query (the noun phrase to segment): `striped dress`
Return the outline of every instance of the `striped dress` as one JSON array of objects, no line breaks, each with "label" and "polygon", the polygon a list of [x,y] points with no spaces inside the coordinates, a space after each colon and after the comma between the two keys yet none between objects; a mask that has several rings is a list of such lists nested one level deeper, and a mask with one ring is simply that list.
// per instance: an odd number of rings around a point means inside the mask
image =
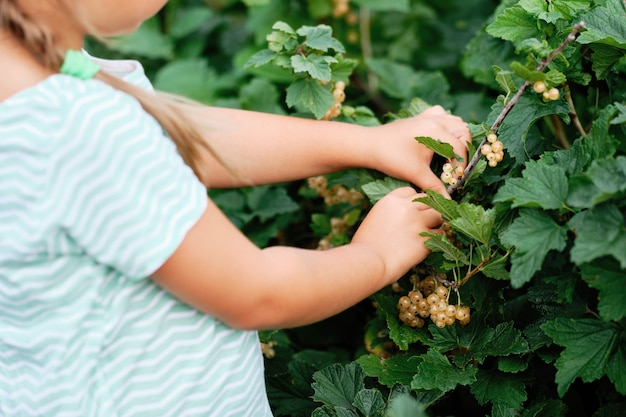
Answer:
[{"label": "striped dress", "polygon": [[[187,167],[155,121],[142,110],[136,100],[95,80],[83,81],[64,75],[56,75],[0,103],[0,416],[101,416],[106,417],[177,416],[271,416],[264,385],[263,364],[256,332],[234,330],[178,301],[147,278],[172,254],[206,207],[206,191]],[[130,80],[146,85],[141,68],[129,61],[109,69],[124,71],[131,65]]]}]

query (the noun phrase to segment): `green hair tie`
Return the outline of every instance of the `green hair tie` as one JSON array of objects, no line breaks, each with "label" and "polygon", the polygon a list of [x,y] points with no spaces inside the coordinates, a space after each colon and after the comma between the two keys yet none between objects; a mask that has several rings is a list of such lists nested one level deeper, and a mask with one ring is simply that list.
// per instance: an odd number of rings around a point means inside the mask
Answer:
[{"label": "green hair tie", "polygon": [[61,73],[79,78],[80,79],[85,80],[93,78],[100,70],[100,65],[99,65],[79,51],[73,50],[68,50],[66,54],[65,59],[60,69]]}]

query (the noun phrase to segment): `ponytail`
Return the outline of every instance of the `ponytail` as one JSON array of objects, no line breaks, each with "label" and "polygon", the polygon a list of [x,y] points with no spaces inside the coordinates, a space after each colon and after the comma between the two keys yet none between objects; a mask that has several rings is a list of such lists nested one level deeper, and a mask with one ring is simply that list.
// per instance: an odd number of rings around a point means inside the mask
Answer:
[{"label": "ponytail", "polygon": [[[179,97],[159,93],[155,94],[144,89],[126,82],[119,78],[101,70],[96,73],[94,78],[105,83],[118,90],[128,94],[137,99],[145,111],[155,118],[175,144],[179,153],[187,165],[189,165],[199,179],[203,181],[202,152],[207,152],[233,175],[235,175],[203,137],[202,132],[208,131],[189,118],[185,113],[190,101]],[[0,0],[0,29],[5,29],[37,58],[41,64],[53,71],[58,72],[63,64],[66,51],[61,51],[54,41],[54,37],[49,29],[36,24],[18,7],[16,0]]]}]

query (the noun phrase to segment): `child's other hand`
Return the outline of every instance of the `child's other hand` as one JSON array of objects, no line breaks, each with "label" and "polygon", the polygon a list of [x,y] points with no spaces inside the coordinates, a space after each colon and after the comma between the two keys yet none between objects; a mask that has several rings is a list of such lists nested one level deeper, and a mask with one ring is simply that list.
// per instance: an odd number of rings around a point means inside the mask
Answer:
[{"label": "child's other hand", "polygon": [[428,237],[420,236],[421,232],[442,233],[438,228],[442,222],[441,215],[436,211],[421,203],[413,201],[424,194],[419,194],[410,187],[403,187],[392,191],[375,204],[353,237],[352,243],[368,245],[380,256],[385,265],[385,274],[390,283],[398,279],[411,268],[420,263],[430,252],[424,244]]},{"label": "child's other hand", "polygon": [[428,109],[419,115],[372,128],[374,150],[373,154],[374,162],[374,168],[391,176],[411,182],[423,190],[430,189],[447,196],[446,187],[440,179],[438,174],[433,173],[430,167],[430,163],[434,155],[432,151],[415,140],[416,137],[429,137],[452,145],[455,153],[463,158],[464,162],[458,164],[466,167],[467,155],[467,143],[471,141],[471,136],[467,124],[459,117],[448,114],[441,106],[435,106]]}]

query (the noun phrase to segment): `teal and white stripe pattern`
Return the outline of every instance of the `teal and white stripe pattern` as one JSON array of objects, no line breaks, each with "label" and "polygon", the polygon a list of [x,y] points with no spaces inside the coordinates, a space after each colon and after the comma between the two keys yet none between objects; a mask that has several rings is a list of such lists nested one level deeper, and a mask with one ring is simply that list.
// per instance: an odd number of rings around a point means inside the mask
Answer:
[{"label": "teal and white stripe pattern", "polygon": [[137,101],[95,80],[85,82],[63,75],[56,75],[0,104],[0,416],[104,416],[108,417],[175,416],[271,416],[263,379],[263,361],[256,332],[236,331],[178,301],[146,278],[172,254],[206,207],[206,191],[183,162],[154,119],[144,113]]}]

